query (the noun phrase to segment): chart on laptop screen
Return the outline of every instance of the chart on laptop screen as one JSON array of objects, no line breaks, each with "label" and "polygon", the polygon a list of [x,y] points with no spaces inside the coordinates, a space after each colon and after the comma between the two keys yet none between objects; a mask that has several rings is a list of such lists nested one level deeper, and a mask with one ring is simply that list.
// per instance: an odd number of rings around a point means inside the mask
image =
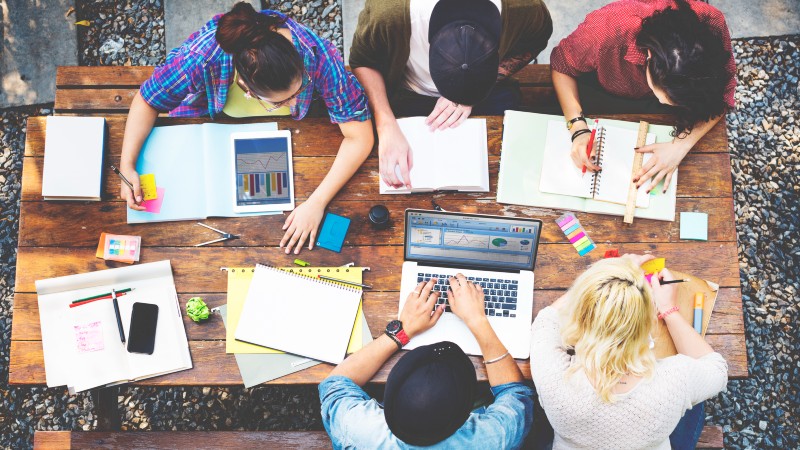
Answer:
[{"label": "chart on laptop screen", "polygon": [[285,139],[279,138],[257,138],[255,139],[239,139],[235,140],[236,163],[237,201],[238,205],[251,205],[277,203],[284,203],[290,196],[290,182],[288,178],[289,170]]},{"label": "chart on laptop screen", "polygon": [[530,269],[535,258],[535,253],[540,223],[500,218],[438,213],[409,212],[407,227],[408,238],[406,248],[406,258],[411,259],[456,264],[491,266],[510,269]]}]

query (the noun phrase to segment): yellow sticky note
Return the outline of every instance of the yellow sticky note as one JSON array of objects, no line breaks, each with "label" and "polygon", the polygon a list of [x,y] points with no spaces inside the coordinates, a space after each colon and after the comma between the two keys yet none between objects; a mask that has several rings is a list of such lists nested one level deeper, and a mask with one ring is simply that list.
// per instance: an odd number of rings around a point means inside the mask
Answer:
[{"label": "yellow sticky note", "polygon": [[156,185],[155,178],[154,174],[144,174],[140,176],[140,184],[143,194],[143,200],[154,200],[158,198]]},{"label": "yellow sticky note", "polygon": [[665,268],[665,258],[657,258],[652,260],[648,261],[642,265],[642,267],[646,274],[653,274],[658,272]]}]

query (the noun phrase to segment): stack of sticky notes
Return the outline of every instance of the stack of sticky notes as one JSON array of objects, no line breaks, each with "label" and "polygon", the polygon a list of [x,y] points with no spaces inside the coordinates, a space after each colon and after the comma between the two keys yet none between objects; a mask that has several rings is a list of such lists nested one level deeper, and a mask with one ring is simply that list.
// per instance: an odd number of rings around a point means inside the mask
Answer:
[{"label": "stack of sticky notes", "polygon": [[580,256],[584,256],[591,251],[596,248],[595,244],[588,236],[578,220],[572,213],[567,213],[556,219],[556,224],[560,227],[570,242],[578,252]]},{"label": "stack of sticky notes", "polygon": [[161,207],[164,197],[164,189],[156,185],[155,174],[142,174],[140,177],[140,186],[142,190],[143,198],[142,206],[145,208],[145,211],[153,213],[160,213]]},{"label": "stack of sticky notes", "polygon": [[118,235],[106,233],[101,233],[100,239],[95,256],[99,258],[131,264],[140,260],[141,236]]},{"label": "stack of sticky notes", "polygon": [[680,212],[680,239],[692,240],[707,241],[708,231],[708,216],[706,213],[690,212]]}]

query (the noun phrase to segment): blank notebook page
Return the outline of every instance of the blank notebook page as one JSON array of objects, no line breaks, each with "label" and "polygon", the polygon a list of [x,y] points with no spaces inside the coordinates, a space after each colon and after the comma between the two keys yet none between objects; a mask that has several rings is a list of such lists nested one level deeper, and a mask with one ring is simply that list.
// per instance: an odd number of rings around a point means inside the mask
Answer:
[{"label": "blank notebook page", "polygon": [[[628,193],[632,177],[633,163],[638,132],[615,127],[605,127],[604,132],[601,156],[602,173],[598,174],[597,188],[594,196],[594,200],[623,204],[627,203]],[[644,209],[649,206],[649,197],[646,191],[649,182],[638,188],[636,206]],[[645,142],[650,143],[655,142],[655,134],[649,133]],[[643,165],[649,158],[651,154],[644,154]]]},{"label": "blank notebook page", "polygon": [[235,334],[236,339],[302,356],[335,364],[339,363],[344,359],[361,298],[361,290],[285,272],[268,266],[257,265]]}]

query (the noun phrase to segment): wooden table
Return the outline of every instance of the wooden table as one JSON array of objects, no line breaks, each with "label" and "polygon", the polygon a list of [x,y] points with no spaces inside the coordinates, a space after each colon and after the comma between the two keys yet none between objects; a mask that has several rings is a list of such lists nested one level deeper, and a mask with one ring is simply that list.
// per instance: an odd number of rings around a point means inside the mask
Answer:
[{"label": "wooden table", "polygon": [[[352,261],[372,269],[364,279],[375,288],[364,293],[364,312],[375,337],[397,313],[401,271],[404,208],[430,208],[432,197],[446,210],[541,218],[544,222],[537,264],[534,314],[560,296],[577,275],[612,247],[623,253],[650,253],[666,258],[670,267],[719,283],[721,288],[707,335],[708,342],[728,360],[730,378],[742,378],[748,375],[728,148],[724,120],[699,142],[681,166],[677,211],[701,211],[709,214],[708,243],[679,240],[679,221],[663,222],[637,219],[632,226],[624,226],[621,217],[581,214],[580,220],[599,248],[581,259],[554,222],[560,211],[496,204],[495,197],[502,133],[502,117],[488,117],[491,193],[396,196],[381,196],[378,192],[378,159],[376,150],[329,206],[330,211],[353,219],[342,254],[320,249],[302,252],[300,257],[316,265],[341,265]],[[142,263],[170,259],[181,304],[198,294],[212,307],[226,303],[226,277],[220,266],[249,266],[258,262],[290,267],[294,258],[277,249],[284,217],[212,218],[206,224],[240,235],[242,239],[202,248],[191,247],[214,237],[193,221],[126,225],[126,207],[118,197],[120,181],[106,170],[102,202],[44,202],[40,193],[45,133],[45,117],[32,117],[28,122],[24,162],[9,382],[13,385],[44,385],[45,377],[34,280],[122,266],[95,258],[95,250],[101,231],[142,236]],[[56,113],[106,116],[109,128],[107,163],[118,162],[128,105],[140,83],[153,71],[149,67],[60,67],[57,74]],[[194,369],[145,380],[138,385],[242,385],[234,357],[225,353],[223,322],[217,317],[201,325],[184,318]],[[325,119],[277,119],[280,129],[292,129],[297,202],[305,201],[326,174],[342,140],[338,128]],[[546,65],[529,69],[520,77],[525,85],[525,99],[553,108],[553,96]],[[273,381],[279,384],[318,383],[332,368],[324,364]],[[388,230],[374,231],[367,222],[367,210],[377,203],[387,205],[395,224]],[[611,118],[667,123],[664,116],[615,115]],[[205,120],[159,118],[157,125],[197,123]],[[396,356],[374,377],[374,382],[384,382]],[[485,371],[478,358],[473,358],[480,379],[485,379]],[[520,361],[521,370],[529,377],[529,361]]]}]

